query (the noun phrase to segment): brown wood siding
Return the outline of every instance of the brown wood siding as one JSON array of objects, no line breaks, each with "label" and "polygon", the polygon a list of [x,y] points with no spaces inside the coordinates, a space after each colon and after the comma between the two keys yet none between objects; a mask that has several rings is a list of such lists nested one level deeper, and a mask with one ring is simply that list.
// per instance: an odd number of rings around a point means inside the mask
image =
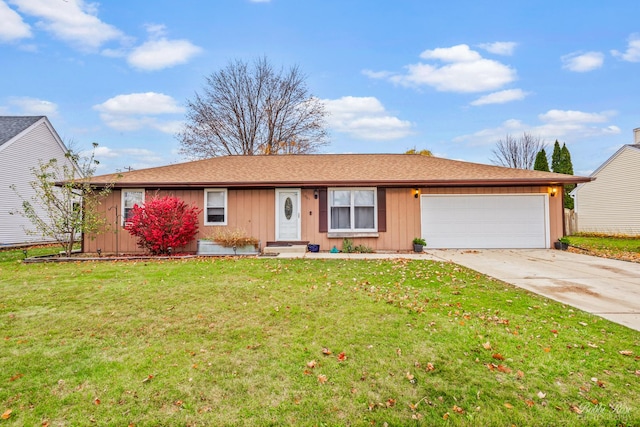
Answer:
[{"label": "brown wood siding", "polygon": [[[386,231],[379,231],[378,237],[354,238],[350,239],[357,245],[365,245],[377,251],[412,250],[412,239],[421,235],[420,198],[414,197],[412,188],[385,188]],[[228,228],[242,228],[248,235],[258,238],[263,246],[269,241],[275,240],[275,189],[261,189],[237,190],[229,189],[228,194]],[[341,250],[343,238],[328,238],[326,231],[321,231],[320,216],[326,217],[326,209],[322,210],[323,189],[319,191],[319,199],[314,199],[314,189],[301,189],[301,239],[320,245],[320,250],[327,251],[334,246]],[[110,229],[95,236],[85,236],[85,251],[94,253],[98,247],[105,252],[115,252],[115,229],[118,228],[119,248],[120,253],[143,252],[136,245],[135,240],[120,226],[115,227],[115,210],[108,211],[109,207],[119,205],[121,199],[120,190],[116,190],[101,204],[101,209],[109,221]],[[521,193],[547,193],[550,187],[534,187],[499,187],[453,188],[437,187],[420,189],[421,194],[498,194]],[[563,220],[562,197],[558,186],[558,196],[549,198],[549,219],[551,243],[562,236]],[[188,189],[184,190],[158,191],[159,195],[172,194],[203,209],[204,201],[204,189]],[[198,238],[209,237],[217,226],[204,226],[204,214],[201,214]],[[182,251],[196,252],[197,245],[195,241]],[[156,191],[146,189],[146,197],[153,195]]]}]

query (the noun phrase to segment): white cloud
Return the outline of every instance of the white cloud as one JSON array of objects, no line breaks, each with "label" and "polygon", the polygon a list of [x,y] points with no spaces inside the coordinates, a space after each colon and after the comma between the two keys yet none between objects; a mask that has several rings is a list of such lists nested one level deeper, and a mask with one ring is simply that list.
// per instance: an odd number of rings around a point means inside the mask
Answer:
[{"label": "white cloud", "polygon": [[170,114],[179,114],[184,112],[184,109],[178,105],[175,99],[167,95],[153,92],[137,93],[122,95],[118,95],[109,99],[101,104],[94,105],[93,108],[100,112],[100,117],[109,127],[120,130],[127,131],[131,131],[146,128],[152,128],[167,133],[174,134],[180,127],[180,123],[174,120],[168,121],[159,120],[156,116]]},{"label": "white cloud", "polygon": [[402,138],[411,134],[412,124],[408,121],[404,121],[388,113],[380,101],[374,97],[360,97],[346,96],[335,100],[323,100],[329,114],[327,120],[330,128],[338,132],[345,133],[354,138],[376,140],[389,140]]},{"label": "white cloud", "polygon": [[620,128],[614,125],[604,125],[616,114],[612,112],[591,113],[571,110],[560,110],[554,109],[538,115],[540,123],[536,125],[530,125],[515,119],[508,120],[495,128],[484,129],[469,135],[465,135],[455,138],[454,142],[464,142],[471,146],[491,145],[504,138],[506,134],[520,135],[524,132],[540,137],[548,142],[552,142],[556,140],[568,140],[572,142],[578,142],[582,139],[586,138],[616,134],[620,134]]},{"label": "white cloud", "polygon": [[[184,39],[178,40],[170,40],[165,37],[166,31],[166,27],[161,24],[151,24],[146,26],[147,31],[150,39],[146,42],[132,50],[127,57],[127,61],[131,66],[140,70],[153,71],[170,67],[187,62],[194,56],[200,53],[203,50],[189,41]],[[115,55],[118,53],[109,51],[108,55]]]},{"label": "white cloud", "polygon": [[[113,149],[106,146],[98,146],[95,150],[95,159],[100,162],[97,168],[100,173],[104,173],[113,172],[114,163],[120,165],[120,172],[125,168],[140,169],[168,164],[167,160],[156,153],[150,150],[142,148],[135,148]],[[90,154],[88,151],[85,155]]]},{"label": "white cloud", "polygon": [[496,61],[483,58],[479,53],[462,44],[448,48],[439,48],[422,52],[420,58],[427,60],[437,60],[445,63],[445,65],[423,63],[411,64],[405,67],[408,71],[403,74],[387,74],[368,70],[364,73],[374,78],[386,78],[395,83],[411,87],[430,86],[439,91],[472,93],[499,89],[505,85],[514,81],[517,76],[516,71],[508,66]]},{"label": "white cloud", "polygon": [[45,115],[51,117],[55,117],[58,112],[58,107],[55,103],[48,101],[35,98],[24,97],[9,98],[9,103],[19,108],[22,115]]},{"label": "white cloud", "polygon": [[363,70],[362,69],[362,74],[371,78],[376,79],[383,79],[388,78],[394,75],[394,73],[387,71],[375,71],[367,69]]},{"label": "white cloud", "polygon": [[538,116],[541,121],[549,123],[574,123],[578,124],[591,123],[602,123],[608,121],[612,113],[608,112],[602,113],[589,113],[572,110],[560,110],[554,109]]},{"label": "white cloud", "polygon": [[640,62],[640,34],[634,34],[629,37],[627,50],[624,52],[620,52],[616,50],[611,51],[612,55],[620,58],[625,61],[632,62]]},{"label": "white cloud", "polygon": [[491,104],[502,104],[523,99],[529,94],[520,89],[511,89],[492,93],[481,97],[474,101],[469,104],[475,106],[479,106]]},{"label": "white cloud", "polygon": [[604,60],[604,56],[601,52],[591,52],[582,53],[580,52],[574,52],[570,54],[562,56],[563,67],[562,68],[570,71],[579,72],[588,72],[602,67]]},{"label": "white cloud", "polygon": [[202,51],[201,47],[196,46],[187,40],[170,40],[163,38],[162,39],[149,41],[134,49],[129,55],[127,59],[128,63],[135,68],[142,70],[151,71],[159,70],[188,62],[194,56]]},{"label": "white cloud", "polygon": [[49,0],[10,0],[11,3],[16,5],[20,12],[42,19],[36,25],[48,31],[57,37],[85,50],[95,50],[107,42],[113,40],[124,39],[122,32],[113,26],[101,21],[97,16],[97,8],[96,3],[86,3],[82,0],[53,1]]},{"label": "white cloud", "polygon": [[0,25],[0,42],[8,42],[18,40],[25,38],[32,37],[30,26],[24,22],[21,16],[7,5],[4,1],[0,0],[0,21],[3,25]]},{"label": "white cloud", "polygon": [[436,59],[441,61],[454,63],[459,62],[474,62],[482,59],[481,55],[477,52],[470,49],[468,45],[462,44],[447,48],[438,48],[431,50],[425,50],[419,55],[423,59]]},{"label": "white cloud", "polygon": [[512,42],[494,42],[490,43],[480,44],[479,47],[489,52],[494,54],[508,56],[512,55],[518,43]]}]

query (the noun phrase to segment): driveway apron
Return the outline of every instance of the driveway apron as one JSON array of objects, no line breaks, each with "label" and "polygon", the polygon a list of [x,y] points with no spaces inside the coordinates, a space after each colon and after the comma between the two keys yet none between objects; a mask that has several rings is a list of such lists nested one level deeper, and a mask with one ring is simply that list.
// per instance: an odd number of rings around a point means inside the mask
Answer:
[{"label": "driveway apron", "polygon": [[524,250],[428,250],[429,254],[440,259],[453,262],[503,281],[577,308],[640,331],[640,264],[554,250],[522,249]]}]

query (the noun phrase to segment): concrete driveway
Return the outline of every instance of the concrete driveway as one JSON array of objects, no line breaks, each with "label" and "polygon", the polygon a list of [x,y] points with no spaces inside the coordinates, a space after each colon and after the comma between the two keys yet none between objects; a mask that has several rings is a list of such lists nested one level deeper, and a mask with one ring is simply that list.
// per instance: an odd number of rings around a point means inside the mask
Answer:
[{"label": "concrete driveway", "polygon": [[503,281],[531,291],[549,298],[572,306],[640,331],[640,263],[635,263],[601,258],[555,250],[428,250],[428,254],[436,258],[456,263]]}]

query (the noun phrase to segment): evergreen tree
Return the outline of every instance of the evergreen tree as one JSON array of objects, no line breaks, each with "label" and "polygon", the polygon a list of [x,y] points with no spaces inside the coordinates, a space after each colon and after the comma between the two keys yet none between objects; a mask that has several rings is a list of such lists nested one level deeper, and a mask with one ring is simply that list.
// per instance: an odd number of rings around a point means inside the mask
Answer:
[{"label": "evergreen tree", "polygon": [[552,155],[551,171],[558,173],[564,173],[560,170],[561,166],[560,167],[561,159],[561,148],[558,141],[557,139],[554,144],[554,149]]},{"label": "evergreen tree", "polygon": [[543,147],[538,153],[535,160],[534,166],[534,170],[543,171],[549,172],[550,171],[547,157],[545,149]]},{"label": "evergreen tree", "polygon": [[[560,163],[561,173],[573,175],[573,169],[570,152],[564,143],[561,150]],[[568,184],[564,186],[564,207],[568,209],[574,209],[574,199],[568,194],[575,188],[576,184]]]}]

